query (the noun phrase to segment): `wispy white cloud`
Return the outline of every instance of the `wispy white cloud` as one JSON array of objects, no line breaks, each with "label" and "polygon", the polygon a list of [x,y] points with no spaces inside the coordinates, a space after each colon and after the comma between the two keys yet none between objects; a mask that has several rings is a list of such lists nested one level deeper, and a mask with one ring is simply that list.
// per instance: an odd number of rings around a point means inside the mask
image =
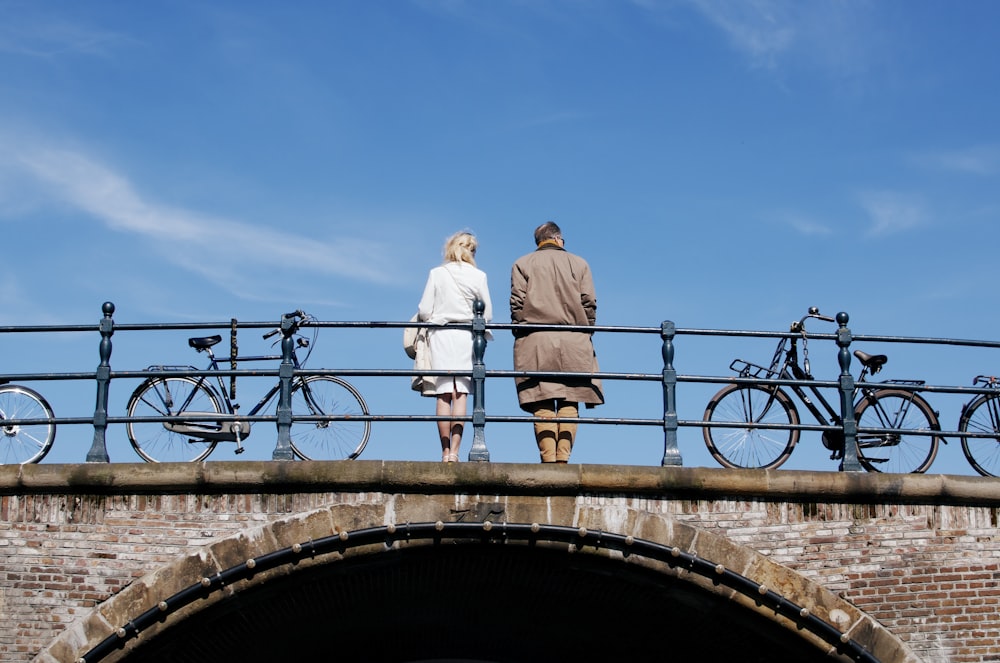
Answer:
[{"label": "wispy white cloud", "polygon": [[883,236],[908,231],[926,225],[929,219],[925,204],[917,195],[888,191],[863,193],[860,197],[860,204],[868,215],[872,223],[867,233],[871,236]]},{"label": "wispy white cloud", "polygon": [[783,222],[799,234],[809,236],[825,236],[830,235],[834,232],[829,226],[816,220],[800,214],[789,213],[782,216]]},{"label": "wispy white cloud", "polygon": [[[0,159],[0,172],[5,173],[6,186],[0,186],[0,200],[13,198],[14,180],[40,187],[46,197],[77,210],[114,231],[130,234],[147,241],[168,261],[238,294],[250,294],[253,281],[266,282],[274,273],[333,276],[354,281],[384,284],[398,279],[397,271],[392,265],[392,251],[384,240],[347,236],[335,239],[302,236],[289,229],[272,229],[157,203],[142,196],[126,177],[100,162],[78,151],[32,147],[9,152]],[[252,271],[257,278],[250,279],[247,271]]]},{"label": "wispy white cloud", "polygon": [[68,21],[63,18],[46,16],[42,13],[32,13],[4,11],[0,20],[0,52],[29,57],[48,58],[71,54],[98,56],[107,55],[120,45],[132,42],[131,38],[121,34]]},{"label": "wispy white cloud", "polygon": [[791,47],[796,40],[799,30],[789,13],[787,3],[775,0],[690,0],[690,4],[727,35],[735,48],[747,54],[756,66],[773,67],[777,58]]},{"label": "wispy white cloud", "polygon": [[884,34],[875,41],[870,37],[868,24],[873,13],[873,5],[865,0],[850,2],[802,2],[798,0],[680,0],[691,7],[727,36],[733,48],[747,57],[752,66],[765,69],[773,69],[793,60],[798,65],[817,67],[839,76],[850,75],[866,68],[866,59],[870,56],[873,41],[884,43]]},{"label": "wispy white cloud", "polygon": [[[39,300],[36,284],[32,282],[31,275],[22,273],[16,270],[8,270],[0,279],[0,325],[23,325],[27,319],[33,324],[66,324],[65,320],[60,317],[63,311],[52,307],[46,302]],[[66,335],[58,334],[48,337],[52,340],[61,342]]]},{"label": "wispy white cloud", "polygon": [[988,176],[1000,173],[1000,145],[990,145],[971,146],[967,148],[929,153],[923,153],[917,157],[917,161],[924,166],[936,169],[983,176]]}]

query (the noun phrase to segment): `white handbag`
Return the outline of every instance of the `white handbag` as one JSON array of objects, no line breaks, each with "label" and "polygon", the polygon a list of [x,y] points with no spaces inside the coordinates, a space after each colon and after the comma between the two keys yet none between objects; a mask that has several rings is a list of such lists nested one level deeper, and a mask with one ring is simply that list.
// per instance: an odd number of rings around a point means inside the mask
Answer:
[{"label": "white handbag", "polygon": [[[403,334],[403,348],[407,355],[411,359],[416,359],[416,347],[418,340],[418,336],[423,336],[426,341],[426,328],[412,327],[405,327]],[[413,322],[418,322],[418,315],[414,314],[410,321]]]}]

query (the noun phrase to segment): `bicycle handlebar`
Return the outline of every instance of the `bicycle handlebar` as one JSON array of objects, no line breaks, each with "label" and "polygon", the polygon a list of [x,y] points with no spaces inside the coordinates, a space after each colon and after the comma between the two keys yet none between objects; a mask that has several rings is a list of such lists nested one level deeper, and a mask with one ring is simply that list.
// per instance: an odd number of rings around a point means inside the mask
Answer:
[{"label": "bicycle handlebar", "polygon": [[807,319],[812,318],[828,322],[836,322],[835,318],[820,314],[818,307],[810,307],[807,314],[801,318],[798,322],[793,322],[790,331],[795,332],[804,332],[805,330],[804,324]]},{"label": "bicycle handlebar", "polygon": [[297,310],[293,312],[282,314],[282,327],[274,329],[264,334],[262,338],[266,340],[273,336],[282,332],[282,328],[286,321],[291,321],[291,324],[289,333],[291,334],[296,332],[299,326],[308,316],[303,310]]}]

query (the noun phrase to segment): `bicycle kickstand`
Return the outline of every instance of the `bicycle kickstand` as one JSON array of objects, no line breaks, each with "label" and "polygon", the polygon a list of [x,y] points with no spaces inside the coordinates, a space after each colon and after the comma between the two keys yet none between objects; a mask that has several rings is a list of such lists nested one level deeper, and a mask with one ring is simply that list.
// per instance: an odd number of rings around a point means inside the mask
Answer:
[{"label": "bicycle kickstand", "polygon": [[[241,443],[245,437],[241,435],[243,426],[241,422],[236,422],[233,426],[233,431],[235,435],[236,448],[234,453],[237,455],[242,454],[245,450]],[[233,404],[233,410],[234,414],[238,415],[239,405]]]}]

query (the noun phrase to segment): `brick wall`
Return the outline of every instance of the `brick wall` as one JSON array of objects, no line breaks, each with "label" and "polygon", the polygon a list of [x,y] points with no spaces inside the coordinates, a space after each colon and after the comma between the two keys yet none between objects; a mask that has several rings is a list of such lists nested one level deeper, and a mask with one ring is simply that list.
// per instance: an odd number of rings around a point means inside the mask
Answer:
[{"label": "brick wall", "polygon": [[903,639],[924,660],[958,663],[1000,660],[1000,547],[997,528],[998,508],[966,505],[836,504],[714,501],[665,503],[663,507],[674,517],[746,545],[829,589],[859,607]]},{"label": "brick wall", "polygon": [[[1000,588],[1000,545],[997,540],[998,506],[978,497],[962,503],[912,503],[904,498],[848,500],[825,489],[829,504],[764,489],[744,500],[712,495],[702,481],[691,481],[702,488],[665,490],[636,488],[632,494],[622,494],[621,482],[613,490],[581,485],[568,500],[579,509],[600,506],[613,522],[615,513],[654,513],[716,535],[753,550],[819,584],[856,605],[904,641],[921,660],[959,663],[1000,659]],[[333,504],[387,505],[392,493],[363,486],[332,491],[317,490],[316,486],[288,486],[287,476],[273,486],[264,478],[241,491],[174,494],[119,489],[88,492],[8,486],[0,501],[0,660],[12,662],[29,661],[64,630],[131,582],[208,543],[254,527]],[[511,504],[540,498],[512,491],[493,491],[489,498]],[[395,488],[395,493],[439,491],[424,480],[417,491]],[[565,525],[572,516],[556,510],[552,522]],[[541,492],[536,476],[527,482]],[[700,489],[708,498],[691,498]],[[459,485],[452,501],[464,490]]]},{"label": "brick wall", "polygon": [[30,661],[58,632],[139,577],[212,540],[294,513],[308,511],[340,499],[336,494],[309,494],[157,495],[4,495],[0,500],[0,661]]}]

